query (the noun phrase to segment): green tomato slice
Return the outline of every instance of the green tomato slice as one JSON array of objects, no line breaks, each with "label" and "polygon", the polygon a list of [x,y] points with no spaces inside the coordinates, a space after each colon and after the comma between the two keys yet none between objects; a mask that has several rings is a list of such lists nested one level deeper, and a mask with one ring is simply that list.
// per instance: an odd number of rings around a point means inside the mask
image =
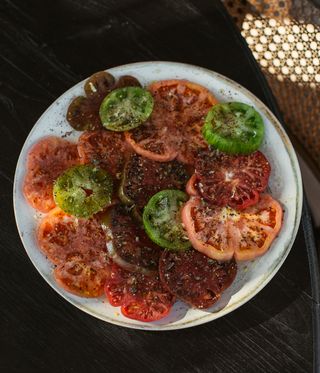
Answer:
[{"label": "green tomato slice", "polygon": [[204,125],[202,129],[202,133],[207,142],[219,150],[231,154],[248,154],[257,150],[261,144],[264,134],[264,124],[261,115],[252,107],[246,104],[238,102],[229,102],[231,103],[226,103],[214,105],[207,114]]},{"label": "green tomato slice", "polygon": [[146,121],[152,113],[153,107],[153,97],[148,91],[140,87],[125,87],[114,90],[106,96],[101,105],[99,113],[103,126],[108,129],[114,131],[126,131],[137,127]]},{"label": "green tomato slice", "polygon": [[187,234],[183,227],[181,217],[181,207],[188,199],[187,193],[177,190],[164,190],[152,196],[147,205],[145,206],[143,214],[143,224],[148,235],[155,243],[164,248],[176,250],[183,250],[189,248],[191,244],[188,239]]},{"label": "green tomato slice", "polygon": [[111,203],[112,189],[112,179],[108,172],[102,169],[89,164],[72,167],[67,170],[55,181],[53,189],[54,199],[57,205],[65,212],[80,218],[89,218],[94,214],[102,210]]}]

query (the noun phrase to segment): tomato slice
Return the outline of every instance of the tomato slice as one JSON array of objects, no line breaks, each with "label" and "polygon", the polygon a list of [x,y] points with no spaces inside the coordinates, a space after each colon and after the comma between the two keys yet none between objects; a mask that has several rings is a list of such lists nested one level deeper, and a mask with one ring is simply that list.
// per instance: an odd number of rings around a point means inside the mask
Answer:
[{"label": "tomato slice", "polygon": [[101,104],[99,113],[103,126],[108,129],[114,131],[127,131],[137,127],[146,121],[152,113],[153,107],[153,99],[150,93],[146,90],[140,87],[126,87],[122,88],[119,88],[113,91],[105,98]]},{"label": "tomato slice", "polygon": [[124,170],[119,191],[119,198],[126,204],[135,206],[140,213],[142,210],[152,196],[163,189],[184,189],[185,184],[188,179],[188,171],[184,165],[176,161],[162,163],[153,161],[135,154],[133,154],[128,160]]},{"label": "tomato slice", "polygon": [[229,155],[216,151],[209,150],[201,153],[197,159],[195,172],[198,179],[196,183],[198,189],[201,195],[208,201],[219,206],[227,206],[240,210],[244,209],[258,202],[260,193],[266,189],[271,169],[268,160],[261,152],[257,151],[249,155],[235,156]]},{"label": "tomato slice", "polygon": [[23,191],[27,200],[34,208],[39,210],[42,212],[47,212],[56,206],[53,197],[53,182],[65,169],[80,163],[76,145],[58,137],[50,136],[42,139],[34,145],[28,153],[27,166],[27,170],[24,182]]},{"label": "tomato slice", "polygon": [[135,77],[128,75],[122,75],[124,76],[120,76],[117,82],[116,87],[117,88],[132,87],[136,86],[137,87],[141,87],[141,83]]},{"label": "tomato slice", "polygon": [[108,172],[98,167],[88,164],[86,165],[78,165],[67,170],[55,180],[53,191],[56,204],[65,212],[81,218],[89,218],[94,214],[102,210],[107,206],[111,204],[112,188],[112,179]]},{"label": "tomato slice", "polygon": [[149,89],[154,99],[154,109],[149,121],[142,127],[126,134],[126,139],[137,153],[154,160],[165,162],[174,159],[176,156],[182,162],[190,164],[194,164],[194,158],[199,150],[207,147],[207,143],[204,141],[201,131],[205,116],[209,110],[217,101],[209,91],[202,86],[183,80],[165,80],[150,84]]},{"label": "tomato slice", "polygon": [[81,162],[84,164],[90,163],[104,169],[117,179],[120,179],[128,151],[128,147],[125,141],[122,133],[118,133],[105,130],[99,130],[97,131],[85,131],[80,137],[78,141],[78,150]]},{"label": "tomato slice", "polygon": [[181,208],[188,198],[184,192],[177,190],[164,190],[159,192],[152,197],[144,208],[143,217],[143,221],[145,229],[148,235],[155,243],[164,248],[176,250],[183,250],[191,246],[181,221]]},{"label": "tomato slice", "polygon": [[232,102],[215,105],[209,112],[206,117],[202,133],[209,144],[224,152],[232,154],[248,154],[258,149],[263,139],[264,133],[264,124],[261,115],[252,107],[246,104],[238,102]]},{"label": "tomato slice", "polygon": [[171,293],[175,295],[180,299],[198,308],[206,308],[210,307],[219,299],[222,292],[232,284],[237,272],[237,266],[234,260],[226,262],[219,262],[208,257],[193,249],[183,251],[177,251],[165,250],[161,256],[159,269],[161,281]]},{"label": "tomato slice", "polygon": [[157,272],[158,268],[159,258],[161,254],[161,249],[151,241],[140,224],[137,224],[132,218],[123,206],[117,205],[108,211],[109,217],[106,227],[109,237],[107,247],[109,254],[113,261],[121,267],[130,271],[134,271],[141,272],[145,274],[150,274],[153,272]]},{"label": "tomato slice", "polygon": [[269,195],[264,193],[256,205],[250,207],[242,211],[237,211],[228,207],[217,207],[210,205],[199,197],[192,197],[185,205],[182,210],[182,219],[190,241],[195,249],[214,259],[223,261],[229,260],[234,256],[239,261],[250,260],[262,255],[267,251],[281,228],[283,211],[280,204]]},{"label": "tomato slice", "polygon": [[88,258],[87,256],[78,254],[68,258],[65,262],[57,266],[54,271],[54,275],[57,283],[67,291],[78,296],[85,297],[100,297],[104,292],[104,288],[105,282],[111,270],[111,261],[107,256],[105,252],[101,251],[98,255],[92,255]]},{"label": "tomato slice", "polygon": [[103,98],[113,89],[114,89],[116,82],[115,83],[115,78],[110,73],[103,71],[99,71],[90,76],[88,80],[86,82],[84,86],[84,90],[86,94],[87,97],[91,97],[93,96]]},{"label": "tomato slice", "polygon": [[60,208],[56,207],[49,212],[40,222],[37,231],[37,238],[39,247],[49,260],[56,265],[62,264],[72,257],[95,256],[101,252],[106,254],[106,234],[101,225],[96,219],[79,219],[63,212]]},{"label": "tomato slice", "polygon": [[121,311],[124,316],[137,320],[147,322],[155,321],[167,316],[176,298],[164,288],[160,280],[158,275],[150,276],[146,276],[143,274],[126,271],[115,264],[113,264],[111,272],[107,278],[105,288],[106,295],[111,305],[116,306],[121,306]]}]

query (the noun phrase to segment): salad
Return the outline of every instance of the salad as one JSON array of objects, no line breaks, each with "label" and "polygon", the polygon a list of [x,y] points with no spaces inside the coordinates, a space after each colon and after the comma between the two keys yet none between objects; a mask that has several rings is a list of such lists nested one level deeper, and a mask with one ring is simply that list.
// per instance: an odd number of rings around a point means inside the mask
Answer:
[{"label": "salad", "polygon": [[66,114],[70,126],[81,133],[76,144],[56,136],[44,137],[29,150],[24,186],[24,195],[30,205],[44,214],[38,225],[36,234],[39,248],[53,265],[53,272],[56,282],[68,292],[81,297],[105,297],[112,306],[121,307],[122,314],[130,318],[146,322],[158,320],[168,315],[175,301],[180,299],[193,307],[204,309],[211,307],[236,278],[238,262],[252,260],[266,252],[281,229],[283,208],[266,190],[271,168],[266,156],[259,150],[264,134],[264,125],[260,114],[252,107],[240,102],[219,103],[210,91],[200,85],[184,80],[166,80],[153,82],[147,87],[142,87],[138,80],[131,76],[122,76],[117,80],[108,72],[98,72],[90,77],[85,84],[83,96],[75,97],[70,104]]}]

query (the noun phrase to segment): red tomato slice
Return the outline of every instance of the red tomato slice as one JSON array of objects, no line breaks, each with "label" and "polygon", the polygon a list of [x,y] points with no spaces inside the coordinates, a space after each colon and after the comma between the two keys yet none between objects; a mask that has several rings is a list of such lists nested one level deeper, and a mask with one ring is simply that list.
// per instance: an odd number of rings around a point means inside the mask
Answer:
[{"label": "red tomato slice", "polygon": [[65,213],[58,207],[49,212],[40,222],[37,232],[37,237],[39,246],[42,251],[53,264],[64,264],[70,257],[79,256],[85,256],[87,257],[94,256],[100,253],[106,253],[106,234],[98,221],[94,219],[78,219]]},{"label": "red tomato slice", "polygon": [[214,259],[223,261],[231,259],[234,255],[238,261],[250,260],[262,255],[267,251],[281,228],[283,211],[280,204],[269,195],[264,193],[256,205],[250,207],[242,211],[237,211],[228,207],[216,207],[208,204],[199,197],[192,197],[185,205],[182,210],[182,220],[185,226],[189,239],[195,249]]},{"label": "red tomato slice", "polygon": [[184,163],[193,164],[195,156],[199,150],[208,147],[201,134],[201,130],[205,116],[209,110],[217,101],[207,89],[199,85],[183,80],[165,80],[150,84],[149,89],[154,98],[154,107],[152,115],[147,124],[127,133],[126,134],[126,139],[137,153],[153,160],[165,162],[173,159],[176,157]]},{"label": "red tomato slice", "polygon": [[237,272],[237,266],[234,260],[226,262],[219,262],[208,257],[193,249],[183,251],[179,251],[165,250],[161,256],[159,269],[161,281],[173,295],[197,308],[206,308],[210,307],[219,299],[222,292],[232,284]]},{"label": "red tomato slice", "polygon": [[145,322],[150,322],[160,320],[168,315],[172,307],[174,297],[168,292],[164,291],[163,289],[159,290],[153,284],[149,282],[148,285],[151,289],[151,291],[146,291],[142,296],[130,295],[125,297],[124,303],[121,307],[121,311],[123,315],[129,318]]},{"label": "red tomato slice", "polygon": [[137,320],[147,322],[155,321],[163,318],[169,313],[174,301],[174,296],[165,290],[159,279],[158,275],[146,276],[144,274],[129,272],[124,270],[115,264],[113,264],[111,272],[106,281],[105,289],[106,295],[111,305],[117,306],[121,306],[121,311],[124,316]]},{"label": "red tomato slice", "polygon": [[110,272],[106,279],[105,288],[105,292],[108,300],[111,305],[116,307],[122,305],[125,296],[126,290],[126,285],[130,280],[131,272],[125,270],[116,264],[114,263]]},{"label": "red tomato slice", "polygon": [[104,288],[105,282],[111,270],[111,261],[107,256],[105,252],[100,252],[102,253],[88,256],[84,255],[77,255],[70,257],[62,264],[58,265],[54,271],[54,275],[57,283],[67,291],[78,296],[85,297],[100,297],[104,292]]},{"label": "red tomato slice", "polygon": [[201,153],[198,158],[196,164],[196,173],[198,180],[198,189],[201,195],[208,201],[219,206],[229,206],[236,209],[241,210],[257,203],[259,199],[259,195],[267,186],[271,169],[268,160],[259,150],[249,155],[234,156],[215,151],[209,150]]},{"label": "red tomato slice", "polygon": [[128,147],[124,139],[123,134],[105,130],[99,130],[97,131],[88,131],[83,133],[80,137],[78,143],[78,150],[80,157],[81,163],[91,163],[99,166],[109,172],[113,176],[119,179],[121,174],[128,151]]},{"label": "red tomato slice", "polygon": [[47,212],[55,207],[53,196],[53,182],[64,170],[79,163],[79,158],[76,145],[58,137],[51,136],[42,139],[33,146],[29,152],[27,162],[27,170],[23,188],[24,194],[27,200],[34,208],[39,210],[42,212]]}]

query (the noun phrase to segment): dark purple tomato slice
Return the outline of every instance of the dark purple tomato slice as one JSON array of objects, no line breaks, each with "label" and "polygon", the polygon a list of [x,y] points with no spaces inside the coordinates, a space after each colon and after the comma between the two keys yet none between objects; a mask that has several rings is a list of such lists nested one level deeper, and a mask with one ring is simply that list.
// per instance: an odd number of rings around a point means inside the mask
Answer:
[{"label": "dark purple tomato slice", "polygon": [[173,189],[184,190],[187,181],[189,176],[187,168],[182,164],[177,161],[165,162],[157,162],[134,154],[129,159],[124,169],[120,191],[120,199],[127,204],[133,204],[140,210],[145,206],[150,198],[159,191],[166,189]]},{"label": "dark purple tomato slice", "polygon": [[220,297],[222,292],[232,284],[237,272],[237,267],[235,261],[219,262],[193,249],[185,251],[179,251],[165,250],[162,255],[160,261],[160,277],[162,282],[169,292],[175,295],[176,297],[197,308],[210,308]]},{"label": "dark purple tomato slice", "polygon": [[269,163],[265,156],[259,151],[246,155],[230,155],[212,150],[202,151],[197,160],[196,165],[197,186],[200,193],[207,201],[219,206],[229,206],[237,210],[241,210],[256,204],[259,200],[260,193],[264,191],[267,186],[271,168]]},{"label": "dark purple tomato slice", "polygon": [[120,266],[125,269],[149,274],[152,272],[157,272],[160,257],[162,250],[156,244],[151,241],[140,224],[135,221],[123,206],[117,205],[110,209],[109,213],[109,221],[107,226],[108,232],[108,241],[107,246],[110,257]]}]

